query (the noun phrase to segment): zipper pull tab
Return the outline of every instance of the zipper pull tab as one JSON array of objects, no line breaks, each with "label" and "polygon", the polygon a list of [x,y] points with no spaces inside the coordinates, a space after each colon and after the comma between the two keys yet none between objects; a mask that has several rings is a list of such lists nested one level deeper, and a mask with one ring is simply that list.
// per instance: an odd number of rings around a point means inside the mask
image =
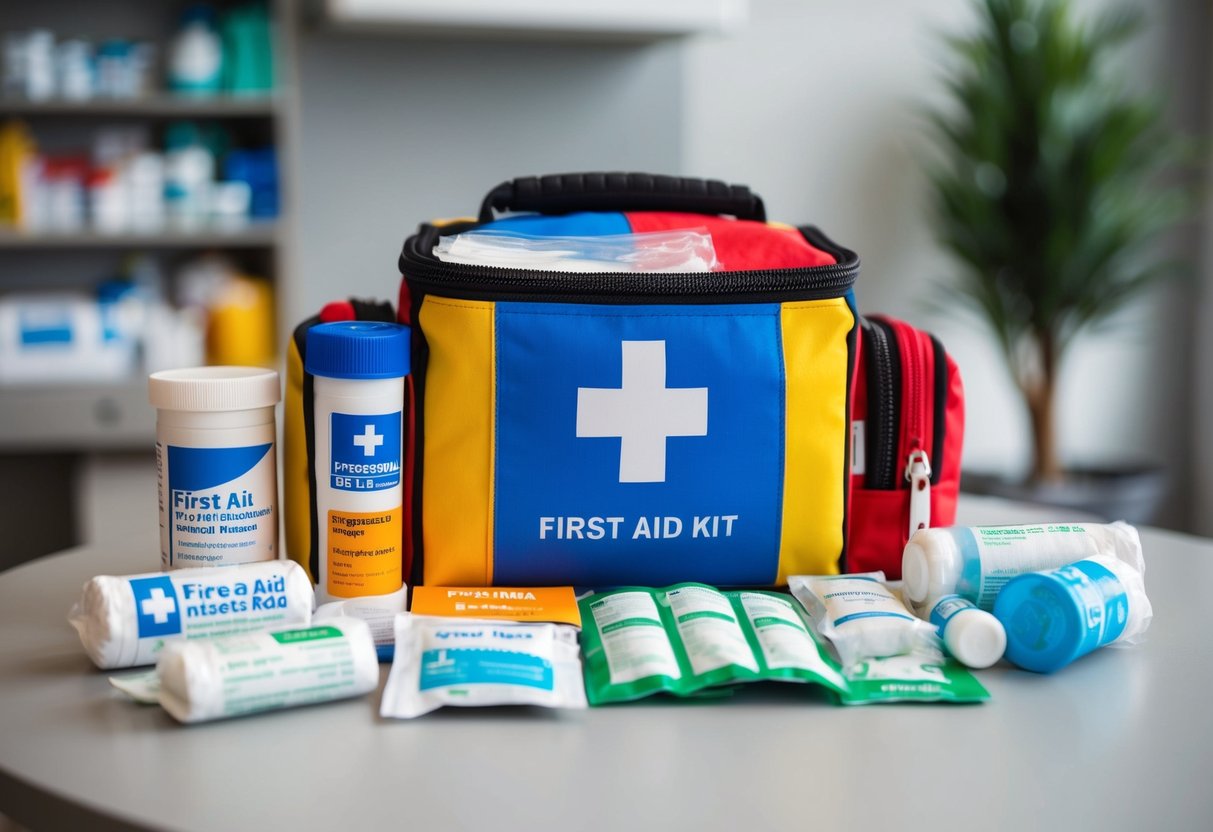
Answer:
[{"label": "zipper pull tab", "polygon": [[909,455],[904,477],[910,484],[909,533],[911,537],[916,531],[931,527],[931,505],[930,501],[931,489],[931,467],[927,454],[922,449],[914,449]]}]

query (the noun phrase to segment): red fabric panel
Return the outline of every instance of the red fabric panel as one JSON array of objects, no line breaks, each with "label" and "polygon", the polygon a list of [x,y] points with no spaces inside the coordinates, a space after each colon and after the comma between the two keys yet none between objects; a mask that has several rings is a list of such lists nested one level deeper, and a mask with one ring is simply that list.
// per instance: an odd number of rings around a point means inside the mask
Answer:
[{"label": "red fabric panel", "polygon": [[900,320],[885,316],[884,321],[891,325],[896,336],[901,363],[901,414],[902,422],[897,465],[897,471],[903,470],[912,451],[922,449],[933,464],[935,460],[933,414],[935,402],[934,349],[929,335]]},{"label": "red fabric panel", "polygon": [[932,525],[945,526],[954,524],[961,477],[961,461],[965,421],[963,384],[958,368],[949,354],[945,363],[948,380],[945,419],[945,439],[943,453],[943,464],[938,483],[932,490]]},{"label": "red fabric panel", "polygon": [[901,575],[901,560],[908,529],[910,489],[883,490],[855,488],[852,493],[852,507],[845,568],[847,572],[884,571],[888,580],[899,580]]},{"label": "red fabric panel", "polygon": [[813,267],[837,263],[834,256],[810,245],[798,231],[749,220],[732,220],[719,217],[690,213],[632,212],[625,214],[634,233],[705,228],[711,233],[720,270],[749,270]]},{"label": "red fabric panel", "polygon": [[355,319],[355,312],[352,304],[348,301],[335,301],[325,305],[321,311],[319,316],[322,323],[345,321],[351,321]]}]

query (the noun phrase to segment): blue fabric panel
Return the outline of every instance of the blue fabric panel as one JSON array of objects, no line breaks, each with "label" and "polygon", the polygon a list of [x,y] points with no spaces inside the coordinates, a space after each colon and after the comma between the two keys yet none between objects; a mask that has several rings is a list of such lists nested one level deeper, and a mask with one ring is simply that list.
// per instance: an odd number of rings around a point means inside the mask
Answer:
[{"label": "blue fabric panel", "polygon": [[782,510],[784,389],[779,305],[628,306],[496,303],[496,438],[494,528],[494,584],[505,585],[560,583],[598,587],[623,584],[660,585],[692,579],[718,585],[769,585],[777,574]]}]

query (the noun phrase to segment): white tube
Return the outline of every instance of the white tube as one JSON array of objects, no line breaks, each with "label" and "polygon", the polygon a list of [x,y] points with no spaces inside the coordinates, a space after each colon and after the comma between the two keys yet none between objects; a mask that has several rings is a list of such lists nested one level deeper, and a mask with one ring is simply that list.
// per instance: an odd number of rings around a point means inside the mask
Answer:
[{"label": "white tube", "polygon": [[335,618],[310,627],[244,634],[214,639],[175,643],[167,647],[159,662],[160,703],[178,722],[191,723],[361,696],[378,687],[379,665],[368,624],[354,618]]},{"label": "white tube", "polygon": [[989,667],[1001,659],[1006,649],[1007,637],[1003,625],[990,613],[979,609],[971,602],[957,595],[949,595],[941,599],[931,610],[929,622],[937,627],[946,648],[952,656],[968,667],[978,669]]},{"label": "white tube", "polygon": [[201,638],[310,623],[314,600],[311,583],[303,569],[295,562],[278,560],[223,568],[198,568],[120,577],[96,576],[84,585],[80,599],[68,615],[89,658],[102,670],[155,663],[162,647],[176,640]]},{"label": "white tube", "polygon": [[794,595],[805,607],[821,634],[833,643],[844,667],[866,659],[908,654],[925,645],[938,645],[931,625],[913,616],[905,606],[884,584],[884,572],[827,576],[793,576],[789,578],[789,587]]},{"label": "white tube", "polygon": [[1008,580],[1018,575],[1033,571],[1052,569],[1084,558],[1102,554],[1116,557],[1144,573],[1144,567],[1140,539],[1135,528],[1123,522],[1109,524],[1061,523],[1019,526],[964,527],[958,526],[927,529],[915,533],[906,546],[903,555],[904,594],[925,615],[946,595],[959,594],[984,611],[990,611],[999,592]]}]

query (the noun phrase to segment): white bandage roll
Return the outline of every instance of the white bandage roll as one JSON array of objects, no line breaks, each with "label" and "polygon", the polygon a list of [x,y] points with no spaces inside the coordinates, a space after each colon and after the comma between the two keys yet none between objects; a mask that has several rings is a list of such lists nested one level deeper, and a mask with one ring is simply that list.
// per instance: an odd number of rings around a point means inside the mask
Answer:
[{"label": "white bandage roll", "polygon": [[379,663],[370,629],[363,620],[348,617],[331,619],[308,627],[249,633],[215,639],[176,642],[167,646],[158,664],[161,706],[180,722],[191,723],[360,696],[375,690],[379,681]]},{"label": "white bandage roll", "polygon": [[87,655],[101,669],[115,669],[155,663],[164,645],[180,639],[203,638],[310,623],[314,602],[313,586],[303,569],[293,561],[276,560],[226,567],[197,568],[120,577],[100,575],[85,583],[80,600],[69,613],[69,621],[76,628]]}]

